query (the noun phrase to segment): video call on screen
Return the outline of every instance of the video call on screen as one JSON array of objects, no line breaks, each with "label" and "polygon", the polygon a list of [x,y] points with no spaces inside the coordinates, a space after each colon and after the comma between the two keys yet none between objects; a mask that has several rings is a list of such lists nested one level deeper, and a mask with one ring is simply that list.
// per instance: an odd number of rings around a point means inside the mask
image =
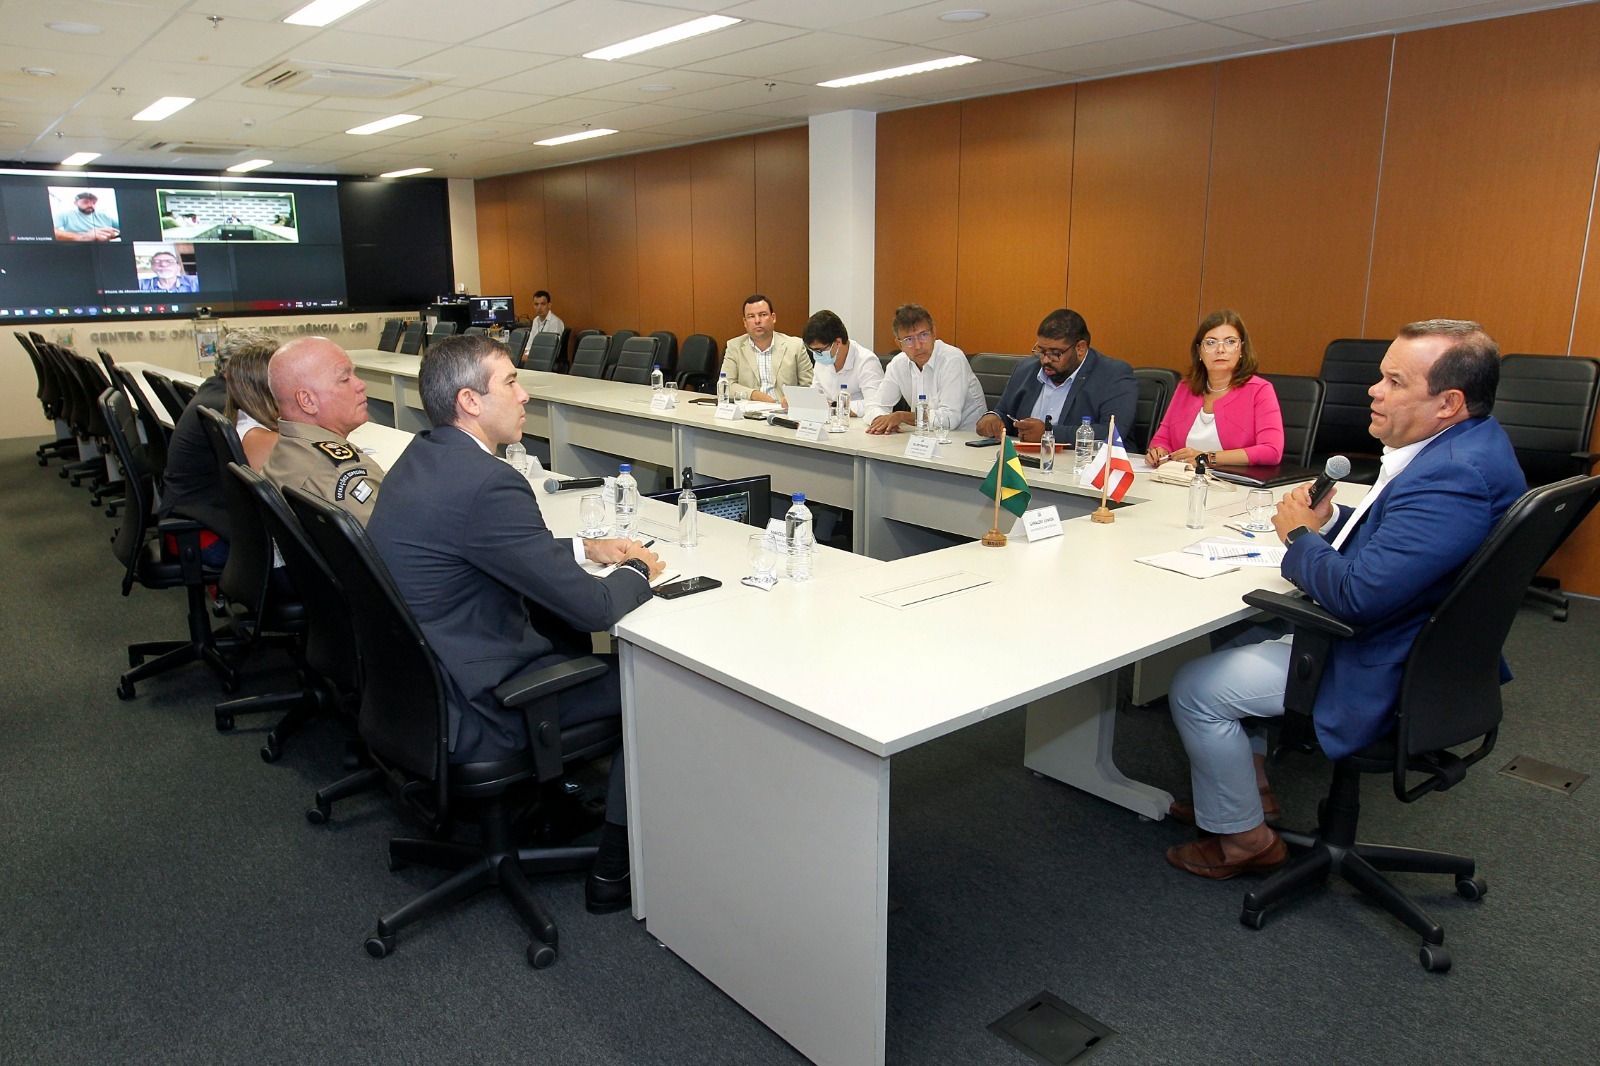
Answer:
[{"label": "video call on screen", "polygon": [[70,173],[0,169],[0,322],[143,316],[151,314],[194,314],[202,305],[216,312],[346,308],[347,298],[336,182],[250,179],[221,180],[171,174]]}]

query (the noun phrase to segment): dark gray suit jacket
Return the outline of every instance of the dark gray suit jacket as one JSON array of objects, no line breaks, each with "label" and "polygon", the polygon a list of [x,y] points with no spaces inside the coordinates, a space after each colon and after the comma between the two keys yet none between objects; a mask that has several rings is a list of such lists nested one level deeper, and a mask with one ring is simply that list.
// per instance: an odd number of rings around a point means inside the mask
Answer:
[{"label": "dark gray suit jacket", "polygon": [[223,412],[227,399],[225,380],[215,374],[200,385],[195,396],[176,423],[168,448],[168,458],[161,504],[157,517],[166,518],[175,515],[196,520],[225,540],[229,539],[230,530],[220,469],[197,409],[202,406]]},{"label": "dark gray suit jacket", "polygon": [[[1129,364],[1099,352],[1091,347],[1077,372],[1060,417],[1053,425],[1058,443],[1070,447],[1077,428],[1084,416],[1090,416],[1098,440],[1107,439],[1109,419],[1115,415],[1121,435],[1126,442],[1132,435],[1138,399],[1138,386]],[[1019,361],[994,409],[1005,421],[1008,434],[1015,434],[1014,421],[1029,417],[1043,386],[1038,378],[1040,364],[1036,356]]]},{"label": "dark gray suit jacket", "polygon": [[579,632],[603,631],[653,595],[645,578],[625,567],[600,580],[575,563],[570,542],[552,537],[528,482],[511,467],[483,450],[471,436],[451,426],[419,434],[388,473],[367,530],[446,674],[452,763],[504,758],[527,745],[523,716],[500,711],[492,689],[553,653],[557,641],[536,630],[523,597]]}]

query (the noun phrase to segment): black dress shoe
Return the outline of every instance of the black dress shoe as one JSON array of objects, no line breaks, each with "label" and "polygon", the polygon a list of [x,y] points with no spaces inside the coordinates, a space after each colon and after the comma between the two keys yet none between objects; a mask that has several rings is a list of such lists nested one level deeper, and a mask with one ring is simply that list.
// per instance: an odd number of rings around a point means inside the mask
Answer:
[{"label": "black dress shoe", "polygon": [[587,911],[594,914],[612,913],[631,907],[631,884],[629,872],[625,871],[616,877],[604,877],[592,872],[588,875],[585,885],[585,898]]}]

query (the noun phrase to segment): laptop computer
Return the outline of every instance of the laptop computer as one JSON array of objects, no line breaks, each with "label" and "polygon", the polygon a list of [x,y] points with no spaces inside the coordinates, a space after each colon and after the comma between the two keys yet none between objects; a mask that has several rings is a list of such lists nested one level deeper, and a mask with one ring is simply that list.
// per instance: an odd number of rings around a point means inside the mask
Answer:
[{"label": "laptop computer", "polygon": [[829,416],[830,412],[828,400],[816,388],[795,386],[784,389],[784,395],[788,402],[787,417],[800,422],[825,422]]}]

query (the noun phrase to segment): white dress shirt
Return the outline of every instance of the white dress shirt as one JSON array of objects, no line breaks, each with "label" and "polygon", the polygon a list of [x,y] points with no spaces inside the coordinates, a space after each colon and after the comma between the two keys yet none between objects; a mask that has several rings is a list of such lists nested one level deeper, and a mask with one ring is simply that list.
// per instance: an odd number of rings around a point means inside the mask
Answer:
[{"label": "white dress shirt", "polygon": [[874,418],[890,413],[902,397],[914,406],[919,395],[925,395],[934,410],[943,411],[951,428],[971,432],[987,408],[982,388],[963,351],[942,341],[936,341],[925,367],[919,368],[903,350],[892,360],[874,398],[867,404],[867,417]]},{"label": "white dress shirt", "polygon": [[544,319],[534,317],[531,321],[531,330],[530,335],[549,332],[558,334],[565,328],[564,322],[552,311],[547,313]]},{"label": "white dress shirt", "polygon": [[1348,518],[1330,545],[1338,551],[1352,533],[1361,519],[1391,481],[1401,473],[1434,438],[1430,437],[1396,449],[1385,446],[1381,460],[1379,474],[1371,490],[1352,510]]},{"label": "white dress shirt", "polygon": [[842,385],[849,386],[852,413],[858,416],[863,415],[875,396],[884,376],[883,366],[878,356],[854,341],[849,341],[843,369],[836,370],[832,360],[816,363],[813,373],[813,384],[831,404]]}]

